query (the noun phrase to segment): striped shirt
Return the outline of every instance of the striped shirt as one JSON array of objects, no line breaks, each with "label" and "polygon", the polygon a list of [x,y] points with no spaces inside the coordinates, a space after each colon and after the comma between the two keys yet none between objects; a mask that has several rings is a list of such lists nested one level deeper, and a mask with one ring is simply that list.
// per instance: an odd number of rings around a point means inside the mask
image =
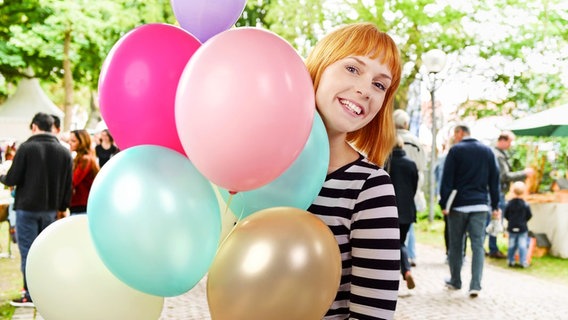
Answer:
[{"label": "striped shirt", "polygon": [[393,186],[387,173],[361,155],[359,159],[329,174],[318,196],[308,210],[317,215],[330,227],[339,245],[342,258],[342,272],[341,283],[336,298],[324,319],[329,320],[348,319],[393,319],[398,296],[400,263],[400,237],[395,195]]}]

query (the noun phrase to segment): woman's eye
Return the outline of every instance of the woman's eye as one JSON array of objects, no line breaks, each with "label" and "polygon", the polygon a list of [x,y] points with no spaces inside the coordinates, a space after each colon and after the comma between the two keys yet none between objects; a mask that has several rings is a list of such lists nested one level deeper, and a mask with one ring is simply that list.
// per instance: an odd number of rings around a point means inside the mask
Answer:
[{"label": "woman's eye", "polygon": [[383,84],[379,82],[375,82],[374,85],[381,90],[384,91],[386,90],[386,88]]},{"label": "woman's eye", "polygon": [[358,69],[355,67],[351,66],[347,66],[346,69],[348,71],[351,73],[358,73]]}]

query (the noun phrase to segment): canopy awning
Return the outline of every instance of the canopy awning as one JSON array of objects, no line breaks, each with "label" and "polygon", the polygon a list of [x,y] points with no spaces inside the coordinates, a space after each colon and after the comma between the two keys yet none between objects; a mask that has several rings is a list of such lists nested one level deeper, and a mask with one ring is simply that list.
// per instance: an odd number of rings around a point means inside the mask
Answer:
[{"label": "canopy awning", "polygon": [[506,129],[511,131],[519,136],[553,136],[568,137],[568,104],[549,109],[533,114],[527,116],[523,118],[516,120],[506,127]]}]

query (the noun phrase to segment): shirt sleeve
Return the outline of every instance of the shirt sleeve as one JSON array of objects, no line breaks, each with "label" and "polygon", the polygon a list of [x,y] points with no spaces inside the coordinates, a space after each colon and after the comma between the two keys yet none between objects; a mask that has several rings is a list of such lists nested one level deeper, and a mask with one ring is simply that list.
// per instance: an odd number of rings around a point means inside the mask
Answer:
[{"label": "shirt sleeve", "polygon": [[525,203],[526,211],[526,221],[529,221],[532,217],[532,212],[530,208],[530,205],[527,203]]},{"label": "shirt sleeve", "polygon": [[400,236],[394,188],[387,173],[381,170],[376,176],[371,176],[366,182],[356,202],[350,236],[352,260],[350,306],[350,318],[361,319],[393,319],[397,302],[400,273]]},{"label": "shirt sleeve", "polygon": [[495,210],[499,209],[500,193],[501,192],[500,187],[500,176],[498,162],[493,152],[491,151],[488,156],[489,160],[489,189],[492,209]]},{"label": "shirt sleeve", "polygon": [[440,197],[439,204],[442,209],[445,209],[450,194],[453,188],[454,182],[455,158],[453,149],[450,149],[446,157],[444,164],[441,182],[440,185]]}]

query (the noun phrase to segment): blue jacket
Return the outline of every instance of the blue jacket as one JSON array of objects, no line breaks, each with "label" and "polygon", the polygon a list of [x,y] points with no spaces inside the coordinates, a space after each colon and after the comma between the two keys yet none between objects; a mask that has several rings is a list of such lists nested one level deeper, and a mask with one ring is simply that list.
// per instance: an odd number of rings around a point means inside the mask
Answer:
[{"label": "blue jacket", "polygon": [[505,208],[504,217],[508,220],[507,232],[514,232],[518,233],[527,232],[528,230],[527,222],[532,218],[532,213],[530,207],[523,199],[519,198],[514,198],[508,202]]},{"label": "blue jacket", "polygon": [[453,207],[465,206],[483,204],[489,204],[494,211],[498,209],[500,188],[499,179],[499,168],[494,154],[491,148],[472,138],[467,137],[452,147],[449,151],[445,161],[440,190],[440,199],[439,204],[444,209],[449,196],[453,189],[457,189],[457,194],[452,206]]}]

